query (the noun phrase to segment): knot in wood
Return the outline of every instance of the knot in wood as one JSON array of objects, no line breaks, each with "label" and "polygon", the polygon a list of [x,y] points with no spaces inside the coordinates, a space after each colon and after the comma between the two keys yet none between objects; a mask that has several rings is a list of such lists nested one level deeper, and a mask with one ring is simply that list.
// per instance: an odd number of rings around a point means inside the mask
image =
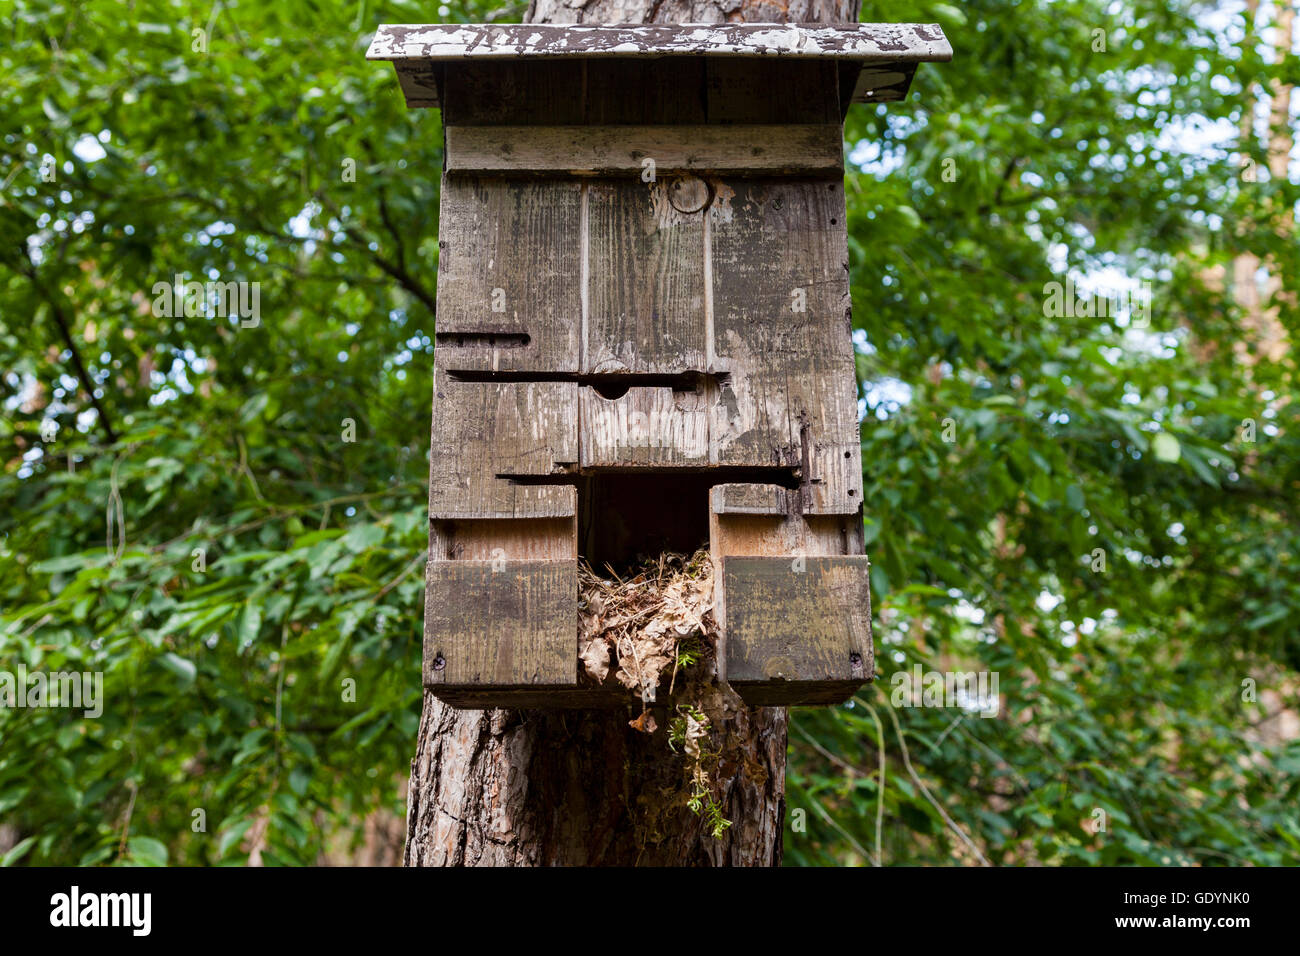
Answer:
[{"label": "knot in wood", "polygon": [[790,658],[781,656],[768,659],[765,663],[763,670],[764,676],[769,680],[799,680],[798,669]]},{"label": "knot in wood", "polygon": [[669,184],[668,191],[669,201],[676,210],[683,213],[694,213],[705,209],[711,200],[712,192],[708,184],[699,178],[692,176],[684,176],[674,180]]}]

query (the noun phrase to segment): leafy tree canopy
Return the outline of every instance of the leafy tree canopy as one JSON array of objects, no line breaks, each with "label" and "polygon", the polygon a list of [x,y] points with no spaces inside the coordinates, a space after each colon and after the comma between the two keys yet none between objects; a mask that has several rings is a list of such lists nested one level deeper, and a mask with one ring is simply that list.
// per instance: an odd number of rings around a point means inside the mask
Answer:
[{"label": "leafy tree canopy", "polygon": [[[797,711],[792,727],[785,853],[792,862],[1297,863],[1300,748],[1266,719],[1295,702],[1300,658],[1297,500],[1300,496],[1293,352],[1266,359],[1226,277],[1250,253],[1284,284],[1271,306],[1290,335],[1296,328],[1295,182],[1267,175],[1264,140],[1244,148],[1260,175],[1243,178],[1238,126],[1262,85],[1285,76],[1238,11],[1182,0],[865,4],[862,20],[942,22],[957,52],[953,63],[921,67],[908,102],[851,111],[846,136],[854,315],[862,392],[867,541],[873,564],[879,680],[845,708]],[[0,822],[10,829],[6,863],[309,863],[353,839],[367,813],[404,812],[398,792],[416,735],[441,128],[437,111],[407,111],[390,68],[362,59],[375,24],[434,18],[425,3],[19,1],[4,25],[0,185],[0,670],[102,671],[104,714],[93,720],[66,709],[0,708]],[[900,705],[892,678],[913,669],[997,673],[999,713]],[[258,283],[258,319],[189,313],[168,290],[184,281]],[[445,20],[483,21],[494,8],[472,1],[435,11]],[[1073,306],[1082,300],[1124,292],[1120,314]]]}]

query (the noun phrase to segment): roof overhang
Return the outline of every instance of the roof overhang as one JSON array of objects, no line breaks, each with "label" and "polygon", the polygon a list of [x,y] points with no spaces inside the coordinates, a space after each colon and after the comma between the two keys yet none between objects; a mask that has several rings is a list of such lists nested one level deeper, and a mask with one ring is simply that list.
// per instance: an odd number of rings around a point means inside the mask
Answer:
[{"label": "roof overhang", "polygon": [[953,51],[939,24],[867,24],[819,25],[733,23],[700,25],[623,25],[477,24],[381,25],[367,51],[367,59],[393,61],[410,107],[438,107],[436,70],[456,62],[551,58],[584,58],[737,57],[821,60],[839,63],[842,71],[856,71],[851,102],[881,102],[904,97],[917,63],[949,61]]}]

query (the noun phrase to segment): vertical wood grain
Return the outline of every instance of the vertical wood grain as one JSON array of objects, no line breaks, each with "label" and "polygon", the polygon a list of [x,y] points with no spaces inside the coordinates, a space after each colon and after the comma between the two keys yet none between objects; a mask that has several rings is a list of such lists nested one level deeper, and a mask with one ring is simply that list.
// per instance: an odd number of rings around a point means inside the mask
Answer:
[{"label": "vertical wood grain", "polygon": [[589,372],[678,372],[705,368],[705,342],[703,213],[682,214],[670,204],[665,182],[617,181],[603,180],[589,184],[588,215],[589,276],[588,283],[589,312],[586,348]]},{"label": "vertical wood grain", "polygon": [[441,195],[437,306],[437,343],[440,366],[455,370],[571,372],[578,371],[582,266],[579,236],[582,208],[581,185],[566,180],[531,181],[444,176]]},{"label": "vertical wood grain", "polygon": [[702,391],[677,391],[668,387],[634,387],[617,399],[605,399],[594,388],[583,387],[579,394],[581,466],[585,468],[692,465],[707,465],[709,450],[708,427],[709,412]]},{"label": "vertical wood grain", "polygon": [[572,382],[456,382],[442,368],[436,368],[430,480],[430,517],[434,519],[524,517],[565,517],[575,514],[574,489],[571,485],[519,484],[501,476],[545,477],[562,474],[578,461],[577,420],[577,385]]},{"label": "vertical wood grain", "polygon": [[851,341],[843,191],[841,183],[727,180],[716,185],[717,198],[710,210],[713,336],[716,366],[730,375],[720,389],[711,420],[711,439],[718,464],[751,465],[794,465],[807,479],[803,511],[837,515],[856,512],[861,504],[861,472],[853,350]]}]

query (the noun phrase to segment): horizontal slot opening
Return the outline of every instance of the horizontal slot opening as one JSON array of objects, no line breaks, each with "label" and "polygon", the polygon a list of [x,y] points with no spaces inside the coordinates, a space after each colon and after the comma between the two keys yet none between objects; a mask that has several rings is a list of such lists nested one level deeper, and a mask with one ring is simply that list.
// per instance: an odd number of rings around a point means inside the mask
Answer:
[{"label": "horizontal slot opening", "polygon": [[499,479],[507,480],[516,485],[580,485],[584,477],[598,475],[634,475],[670,482],[675,476],[686,476],[707,488],[718,484],[737,483],[768,484],[790,489],[800,488],[800,471],[793,467],[700,466],[673,466],[670,471],[649,472],[641,466],[581,469],[571,466],[569,471],[542,475],[529,475],[502,473],[494,476]]},{"label": "horizontal slot opening", "polygon": [[527,371],[449,370],[447,374],[451,381],[469,383],[558,382],[572,382],[594,388],[604,397],[618,397],[631,387],[667,387],[677,391],[694,391],[709,383],[721,385],[731,380],[729,373],[692,371],[677,373],[566,373]]},{"label": "horizontal slot opening", "polygon": [[440,332],[435,334],[435,345],[447,348],[523,348],[530,344],[530,336],[526,333],[482,331],[464,332]]}]

